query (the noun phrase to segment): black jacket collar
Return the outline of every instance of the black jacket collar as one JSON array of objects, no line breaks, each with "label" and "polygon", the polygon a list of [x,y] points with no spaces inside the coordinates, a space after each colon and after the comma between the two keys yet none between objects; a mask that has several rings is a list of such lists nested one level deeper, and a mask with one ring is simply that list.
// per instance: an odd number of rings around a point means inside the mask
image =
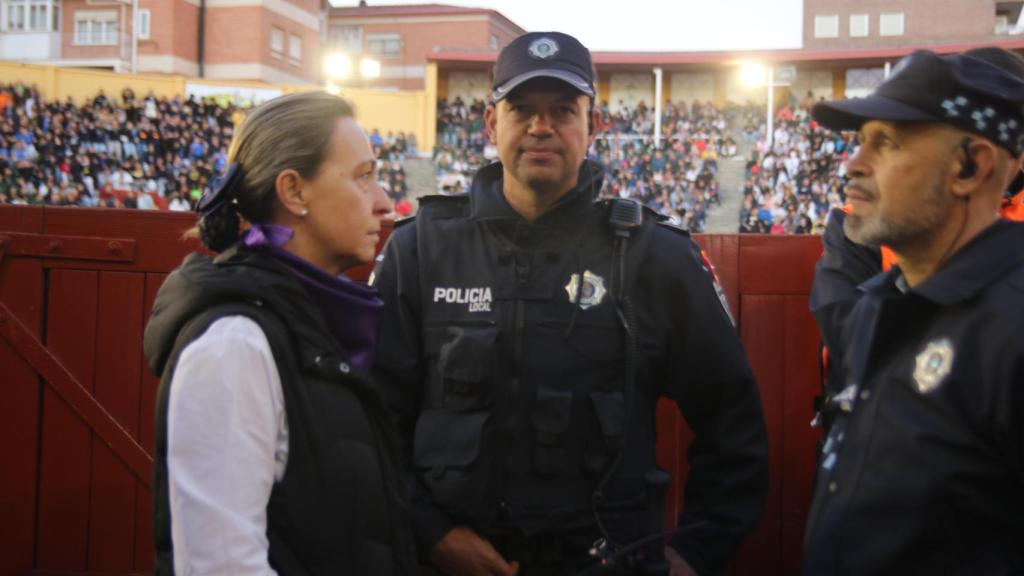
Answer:
[{"label": "black jacket collar", "polygon": [[[585,208],[593,204],[603,184],[603,167],[598,163],[587,160],[581,165],[577,186],[563,196],[546,212],[537,219],[533,224],[558,228],[570,227],[585,210]],[[487,220],[494,219],[526,222],[508,203],[503,192],[503,165],[499,162],[495,162],[480,169],[475,176],[469,193],[470,201],[470,217],[479,220]]]},{"label": "black jacket collar", "polygon": [[[943,306],[958,304],[971,298],[1004,274],[1024,261],[1024,223],[1000,220],[985,230],[954,254],[942,268],[927,280],[909,291]],[[880,274],[861,284],[860,289],[868,293],[894,293],[898,291],[897,282],[902,273],[895,267],[888,272]]]}]

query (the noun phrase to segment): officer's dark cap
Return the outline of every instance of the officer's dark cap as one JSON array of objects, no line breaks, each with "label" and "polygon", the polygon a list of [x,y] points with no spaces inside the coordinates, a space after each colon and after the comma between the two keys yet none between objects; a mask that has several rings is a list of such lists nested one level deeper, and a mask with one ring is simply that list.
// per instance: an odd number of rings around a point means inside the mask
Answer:
[{"label": "officer's dark cap", "polygon": [[500,52],[494,70],[492,101],[497,102],[506,97],[517,87],[528,80],[541,77],[549,77],[563,81],[584,94],[592,98],[596,95],[594,72],[591,55],[588,49],[572,36],[558,32],[531,32],[518,37],[510,43]]},{"label": "officer's dark cap", "polygon": [[869,120],[919,123],[936,122],[949,124],[984,137],[1009,151],[1017,158],[1024,150],[1024,76],[1017,70],[991,62],[989,58],[982,58],[983,51],[943,56],[925,50],[918,50],[903,59],[893,68],[891,75],[867,97],[820,102],[813,107],[812,115],[821,125],[834,130],[857,130]]}]

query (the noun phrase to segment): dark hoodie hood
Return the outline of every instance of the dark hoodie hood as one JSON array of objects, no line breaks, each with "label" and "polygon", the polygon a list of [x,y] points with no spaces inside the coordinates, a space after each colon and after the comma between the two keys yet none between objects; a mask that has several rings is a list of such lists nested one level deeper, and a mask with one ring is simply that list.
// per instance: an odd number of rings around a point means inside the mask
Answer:
[{"label": "dark hoodie hood", "polygon": [[161,376],[180,331],[189,320],[210,307],[226,303],[251,302],[277,313],[301,339],[316,342],[322,347],[331,343],[333,339],[322,316],[316,311],[296,279],[264,251],[232,247],[215,259],[196,253],[188,255],[182,265],[170,274],[158,292],[144,335],[144,353],[150,368],[155,375]]}]

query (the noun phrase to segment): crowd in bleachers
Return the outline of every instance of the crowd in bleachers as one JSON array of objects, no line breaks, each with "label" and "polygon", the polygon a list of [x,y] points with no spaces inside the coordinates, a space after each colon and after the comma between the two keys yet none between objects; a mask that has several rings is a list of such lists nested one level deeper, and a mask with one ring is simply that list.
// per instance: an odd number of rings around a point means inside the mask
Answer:
[{"label": "crowd in bleachers", "polygon": [[655,146],[651,135],[654,131],[656,111],[641,101],[634,107],[628,107],[621,102],[612,109],[605,103],[600,104],[600,134],[592,150],[592,157],[602,163],[606,170],[604,197],[635,197],[650,207],[674,219],[686,229],[696,232],[704,231],[708,207],[721,203],[718,177],[719,159],[737,155],[737,146],[728,133],[728,123],[725,113],[709,103],[666,103],[662,110],[660,146]]},{"label": "crowd in bleachers", "polygon": [[[45,101],[34,87],[0,84],[0,204],[41,204],[191,210],[210,180],[224,168],[234,127],[244,116],[244,111],[211,99],[138,97],[129,87],[112,96],[100,89],[94,99]],[[667,103],[662,111],[660,147],[654,145],[655,110],[641,102],[634,106],[600,102],[598,135],[589,155],[605,167],[603,196],[634,197],[693,231],[703,231],[709,207],[719,203],[718,160],[737,154],[737,143],[730,137],[730,125],[741,126],[741,138],[756,144],[747,165],[740,219],[740,231],[758,233],[814,233],[822,231],[830,210],[843,204],[842,181],[844,162],[855,143],[852,136],[825,131],[810,118],[810,101],[790,102],[777,113],[771,148],[766,144],[763,115],[751,110],[728,115],[709,103]],[[465,191],[475,170],[497,159],[497,150],[486,138],[483,100],[466,103],[459,98],[438,103],[438,138],[434,155],[439,190],[450,194]],[[404,159],[417,150],[413,136],[370,130],[369,139],[379,159],[380,181],[396,203],[396,212],[404,216],[412,211]]]},{"label": "crowd in bleachers", "polygon": [[791,234],[822,233],[831,210],[844,204],[843,181],[846,169],[845,162],[855,149],[856,143],[854,135],[837,133],[822,128],[810,117],[809,110],[814,101],[809,98],[800,104],[792,100],[778,111],[774,123],[772,143],[769,148],[765,136],[764,115],[751,114],[746,118],[743,134],[758,143],[746,167],[746,179],[742,189],[743,198],[739,219],[741,233]]},{"label": "crowd in bleachers", "polygon": [[378,160],[378,179],[394,203],[396,213],[400,216],[409,216],[412,212],[413,208],[409,198],[409,186],[405,169],[405,160],[407,156],[416,154],[416,140],[413,134],[387,132],[384,136],[377,128],[373,128],[368,135],[373,151]]},{"label": "crowd in bleachers", "polygon": [[[209,99],[157,98],[152,92],[140,98],[128,87],[115,97],[99,90],[96,96],[79,103],[70,97],[62,101],[45,101],[34,86],[0,84],[0,204],[11,204],[191,210],[213,177],[224,170],[234,126],[244,118],[244,110]],[[408,204],[403,157],[416,147],[404,134],[382,136],[375,129],[369,136],[379,159],[381,181],[398,204]]]},{"label": "crowd in bleachers", "polygon": [[[599,105],[600,117],[596,140],[589,153],[591,159],[599,161],[605,168],[605,183],[600,195],[637,198],[652,208],[677,219],[680,224],[693,231],[703,231],[708,206],[719,203],[718,159],[737,154],[737,145],[729,135],[725,114],[710,104],[667,103],[662,112],[660,146],[655,146],[653,139],[656,111],[642,102],[630,107],[620,102],[614,106],[602,101]],[[497,149],[487,139],[484,124],[485,101],[478,100],[468,103],[457,97],[450,102],[440,99],[437,107],[438,129],[434,161],[438,176],[438,187],[444,193],[465,192],[476,169],[497,159]]]},{"label": "crowd in bleachers", "polygon": [[125,88],[116,99],[100,89],[95,97],[78,104],[70,97],[62,101],[44,101],[33,87],[16,85],[0,87],[0,165],[4,173],[0,186],[0,203],[94,206],[140,208],[166,207],[175,210],[189,210],[214,174],[224,169],[227,158],[227,148],[241,112],[233,107],[204,101],[157,98],[151,93],[139,99],[130,88]]},{"label": "crowd in bleachers", "polygon": [[478,168],[497,159],[497,149],[487,138],[484,123],[485,102],[478,99],[467,104],[458,96],[449,102],[442,98],[437,102],[437,141],[433,156],[438,178],[438,190],[442,193],[449,194],[460,193],[467,190],[473,175]]}]

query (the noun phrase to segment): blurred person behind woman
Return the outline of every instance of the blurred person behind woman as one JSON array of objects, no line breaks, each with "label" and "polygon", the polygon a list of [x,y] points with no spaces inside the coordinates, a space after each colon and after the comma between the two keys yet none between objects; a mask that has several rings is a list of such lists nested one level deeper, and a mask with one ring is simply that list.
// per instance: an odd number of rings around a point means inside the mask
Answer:
[{"label": "blurred person behind woman", "polygon": [[143,343],[151,369],[162,378],[157,400],[154,505],[157,574],[409,575],[417,572],[402,481],[381,399],[365,374],[373,358],[382,303],[373,289],[344,277],[344,270],[373,260],[383,218],[392,211],[390,202],[376,182],[375,159],[347,101],[324,93],[303,93],[277,98],[254,110],[239,129],[231,147],[228,173],[200,200],[198,233],[206,248],[222,253],[214,259],[194,252],[168,278],[157,295]]}]

